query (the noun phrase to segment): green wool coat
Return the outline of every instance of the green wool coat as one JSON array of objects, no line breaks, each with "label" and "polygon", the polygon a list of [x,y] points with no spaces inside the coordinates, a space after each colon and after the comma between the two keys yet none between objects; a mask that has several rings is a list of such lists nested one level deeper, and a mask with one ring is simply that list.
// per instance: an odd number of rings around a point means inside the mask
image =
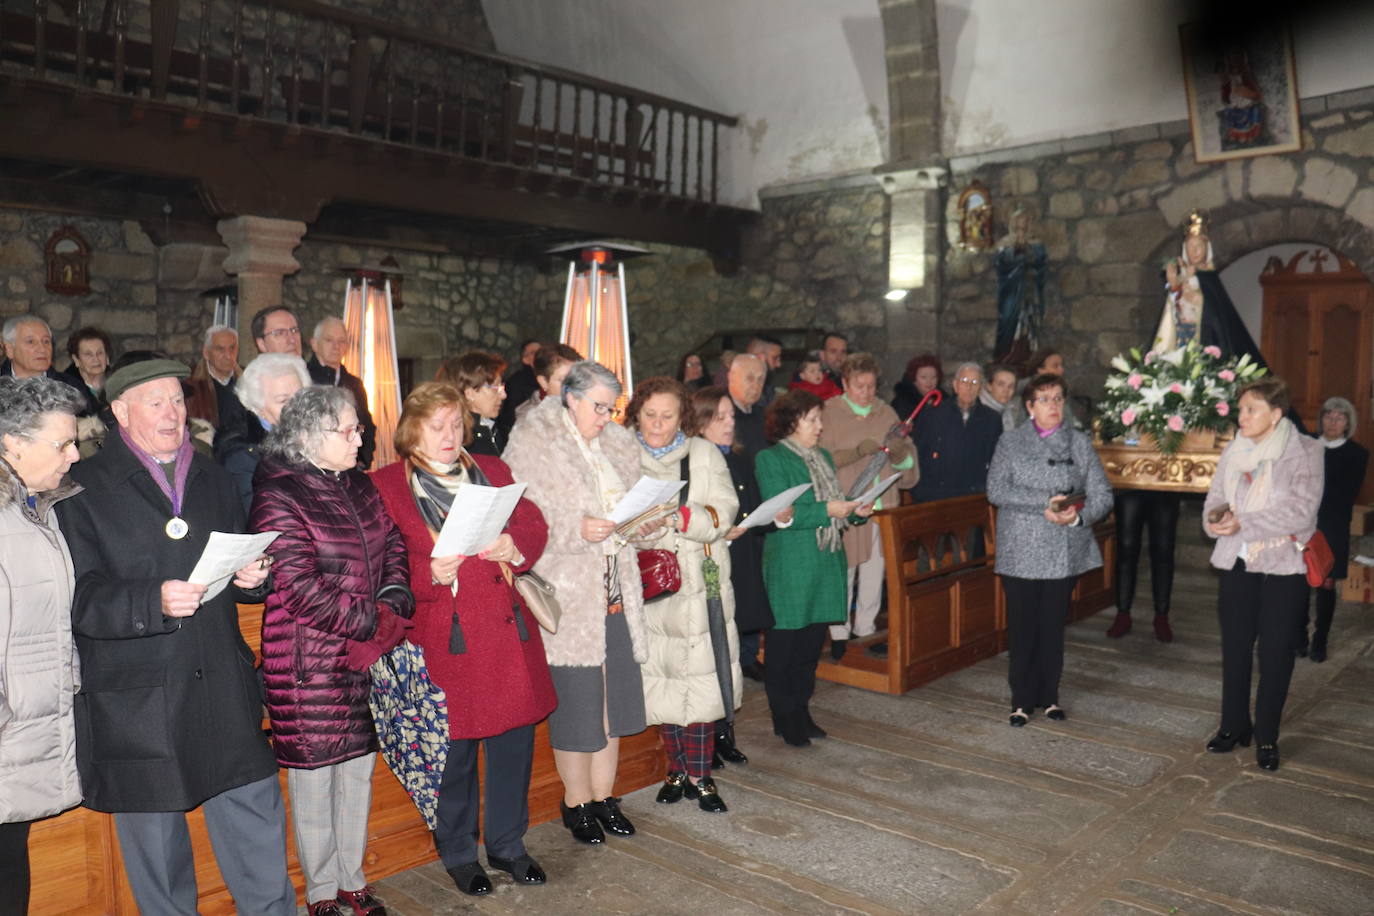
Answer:
[{"label": "green wool coat", "polygon": [[[813,490],[805,492],[794,504],[794,520],[790,527],[768,533],[765,540],[763,573],[765,585],[778,629],[799,629],[812,624],[840,623],[846,620],[847,562],[843,547],[834,552],[823,552],[817,547],[816,530],[830,523],[825,503],[817,500]],[[791,487],[811,482],[810,475],[802,459],[780,443],[760,452],[756,457],[755,472],[762,497],[768,499]],[[820,449],[826,460],[834,467],[830,452]],[[851,517],[851,523],[865,521]]]}]

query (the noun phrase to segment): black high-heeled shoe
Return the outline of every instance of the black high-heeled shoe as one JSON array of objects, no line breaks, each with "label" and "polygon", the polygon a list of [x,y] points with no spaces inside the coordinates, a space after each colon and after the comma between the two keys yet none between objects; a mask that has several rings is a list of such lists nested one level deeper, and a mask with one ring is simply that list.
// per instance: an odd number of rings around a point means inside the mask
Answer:
[{"label": "black high-heeled shoe", "polygon": [[586,802],[570,808],[560,799],[560,809],[564,826],[569,829],[574,839],[587,844],[604,844],[605,835],[592,809],[596,802]]},{"label": "black high-heeled shoe", "polygon": [[1256,752],[1257,764],[1259,768],[1271,771],[1279,769],[1280,757],[1278,748],[1276,744],[1262,744],[1257,746]]},{"label": "black high-heeled shoe", "polygon": [[1219,731],[1206,745],[1206,751],[1214,753],[1230,753],[1237,744],[1247,748],[1252,740],[1253,728],[1248,728],[1242,731],[1234,732]]},{"label": "black high-heeled shoe", "polygon": [[688,783],[686,773],[678,771],[669,774],[656,796],[655,802],[662,804],[673,804],[678,802],[684,797],[685,789]]},{"label": "black high-heeled shoe", "polygon": [[712,769],[719,768],[714,761],[717,757],[727,762],[735,764],[748,764],[748,757],[736,746],[732,724],[722,727],[718,726],[715,737],[715,749],[713,758]]},{"label": "black high-heeled shoe", "polygon": [[619,836],[632,836],[636,832],[634,826],[622,812],[619,806],[620,801],[619,797],[609,796],[603,800],[589,803],[590,812],[601,824],[605,829]]}]

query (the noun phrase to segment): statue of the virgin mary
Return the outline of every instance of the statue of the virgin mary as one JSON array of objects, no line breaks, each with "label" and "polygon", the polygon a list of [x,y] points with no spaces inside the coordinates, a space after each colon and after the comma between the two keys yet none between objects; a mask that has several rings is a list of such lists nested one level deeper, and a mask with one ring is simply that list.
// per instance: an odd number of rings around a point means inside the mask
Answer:
[{"label": "statue of the virgin mary", "polygon": [[1196,339],[1203,345],[1217,345],[1226,357],[1247,354],[1262,366],[1267,365],[1226,291],[1214,266],[1212,246],[1208,237],[1205,211],[1193,210],[1190,214],[1180,257],[1169,261],[1165,266],[1166,302],[1151,348],[1158,352],[1172,350]]}]

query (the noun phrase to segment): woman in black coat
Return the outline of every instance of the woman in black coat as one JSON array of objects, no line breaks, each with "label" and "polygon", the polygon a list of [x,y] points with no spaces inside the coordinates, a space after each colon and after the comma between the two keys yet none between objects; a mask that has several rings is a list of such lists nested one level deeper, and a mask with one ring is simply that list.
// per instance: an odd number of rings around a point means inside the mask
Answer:
[{"label": "woman in black coat", "polygon": [[[735,623],[740,634],[741,664],[745,674],[757,680],[761,677],[761,667],[757,660],[758,634],[775,623],[764,586],[762,569],[764,534],[771,526],[748,529],[735,527],[726,537],[730,541],[731,581],[735,596]],[[736,447],[734,441],[735,410],[726,388],[712,385],[693,394],[692,403],[699,435],[721,448],[739,499],[741,520],[758,507],[761,499],[750,456]],[[735,744],[732,726],[723,719],[716,723],[716,753],[712,768],[723,766],[722,762],[747,763],[747,757]]]},{"label": "woman in black coat", "polygon": [[1315,594],[1316,616],[1309,652],[1307,628],[1308,617],[1304,611],[1297,647],[1297,655],[1307,654],[1315,662],[1323,662],[1327,656],[1327,642],[1336,602],[1336,582],[1347,576],[1351,520],[1354,504],[1363,483],[1369,456],[1369,451],[1353,440],[1356,425],[1354,405],[1342,397],[1331,397],[1324,402],[1320,416],[1320,440],[1325,447],[1325,484],[1318,512],[1317,526],[1330,545],[1335,560],[1331,573],[1321,586],[1312,590]]}]

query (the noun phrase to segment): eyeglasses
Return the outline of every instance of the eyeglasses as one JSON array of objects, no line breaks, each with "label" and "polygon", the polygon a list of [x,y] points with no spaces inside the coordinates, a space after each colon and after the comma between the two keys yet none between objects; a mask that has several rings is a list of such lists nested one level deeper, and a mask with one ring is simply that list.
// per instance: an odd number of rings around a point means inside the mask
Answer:
[{"label": "eyeglasses", "polygon": [[29,436],[30,441],[40,442],[44,442],[52,446],[59,454],[64,452],[68,449],[77,447],[79,441],[75,438],[58,441],[34,436]]},{"label": "eyeglasses", "polygon": [[1061,396],[1058,395],[1054,396],[1039,396],[1034,399],[1034,403],[1044,405],[1053,405],[1057,406],[1063,404],[1065,399]]},{"label": "eyeglasses", "polygon": [[966,384],[981,385],[983,381],[981,377],[965,377],[956,378],[958,382]]},{"label": "eyeglasses", "polygon": [[285,337],[300,337],[300,327],[290,327],[288,328],[281,328],[264,332],[264,337],[278,338]]},{"label": "eyeglasses", "polygon": [[500,382],[494,383],[486,383],[481,386],[482,389],[498,392],[504,392],[506,389],[504,383]]},{"label": "eyeglasses", "polygon": [[354,435],[361,439],[364,429],[363,425],[359,424],[353,426],[327,430],[329,432],[341,434],[346,438],[352,438]]},{"label": "eyeglasses", "polygon": [[612,412],[614,408],[614,404],[607,404],[589,399],[581,395],[576,395],[579,400],[585,400],[592,404],[595,414],[602,416],[609,416]]}]

